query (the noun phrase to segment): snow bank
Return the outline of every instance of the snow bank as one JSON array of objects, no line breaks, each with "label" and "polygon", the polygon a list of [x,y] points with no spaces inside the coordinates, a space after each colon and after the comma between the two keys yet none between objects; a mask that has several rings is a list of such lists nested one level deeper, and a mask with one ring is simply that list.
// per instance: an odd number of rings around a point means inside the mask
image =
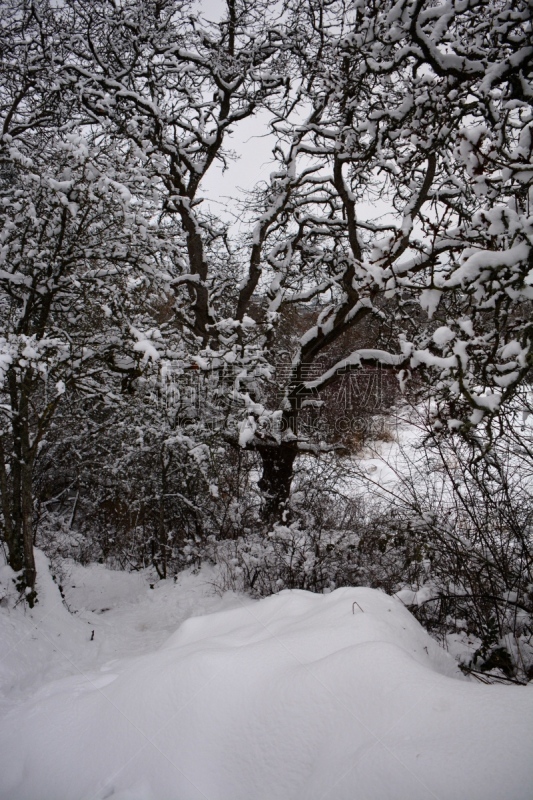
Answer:
[{"label": "snow bank", "polygon": [[460,800],[528,800],[532,793],[533,693],[529,688],[475,685],[458,676],[454,660],[438,648],[399,601],[371,589],[340,589],[326,596],[290,590],[260,601],[241,600],[240,607],[186,620],[161,648],[152,653],[118,660],[91,674],[67,677],[43,687],[33,698],[10,712],[0,725],[0,797],[4,800],[203,800],[308,800],[327,798],[354,800]]},{"label": "snow bank", "polygon": [[61,653],[67,647],[69,656],[82,649],[84,640],[89,640],[90,631],[69,613],[62,601],[58,588],[49,572],[49,562],[42,552],[36,550],[35,555],[38,574],[39,601],[32,610],[17,603],[18,597],[15,587],[16,577],[12,570],[4,564],[0,567],[0,713],[4,711],[25,698],[44,682],[56,679],[71,673],[71,666]]}]

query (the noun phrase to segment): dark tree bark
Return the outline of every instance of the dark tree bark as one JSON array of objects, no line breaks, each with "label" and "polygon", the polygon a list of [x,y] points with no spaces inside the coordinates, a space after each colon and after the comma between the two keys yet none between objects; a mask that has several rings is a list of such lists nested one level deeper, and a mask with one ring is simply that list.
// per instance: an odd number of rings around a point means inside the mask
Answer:
[{"label": "dark tree bark", "polygon": [[4,531],[8,552],[9,565],[17,572],[22,570],[24,563],[23,550],[21,546],[20,537],[16,537],[13,524],[12,507],[12,497],[10,493],[10,486],[8,474],[6,468],[6,458],[4,444],[4,436],[0,435],[0,491],[2,503],[2,511],[4,522]]},{"label": "dark tree bark", "polygon": [[29,370],[20,386],[12,369],[8,376],[8,383],[12,408],[15,412],[12,419],[12,452],[9,460],[11,468],[9,477],[6,468],[6,455],[2,437],[0,437],[0,487],[2,498],[2,509],[9,564],[15,572],[22,573],[18,586],[19,590],[25,593],[27,601],[32,608],[36,599],[35,585],[36,581],[36,568],[33,547],[33,503],[32,480],[34,464],[34,448],[31,447],[28,397],[32,376]]},{"label": "dark tree bark", "polygon": [[264,496],[264,513],[265,521],[269,524],[273,524],[283,518],[283,514],[287,509],[287,502],[289,497],[293,473],[293,467],[297,452],[296,447],[280,446],[258,446],[257,449],[260,455],[262,463],[262,476],[257,485]]}]

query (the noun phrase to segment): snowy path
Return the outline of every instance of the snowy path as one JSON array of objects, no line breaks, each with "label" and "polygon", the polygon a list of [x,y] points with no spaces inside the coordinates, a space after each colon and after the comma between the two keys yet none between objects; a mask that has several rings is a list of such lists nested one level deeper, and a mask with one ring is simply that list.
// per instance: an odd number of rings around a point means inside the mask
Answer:
[{"label": "snowy path", "polygon": [[[72,562],[65,562],[63,580],[64,602],[48,571],[48,562],[41,552],[36,551],[39,577],[39,603],[32,611],[18,607],[7,614],[0,605],[0,713],[19,703],[47,681],[96,669],[113,659],[143,654],[157,649],[182,622],[188,617],[243,604],[243,599],[229,592],[222,598],[215,594],[210,582],[215,576],[207,567],[198,575],[182,573],[176,585],[173,580],[157,581],[147,573],[128,573],[112,571],[98,564],[84,567]],[[4,568],[0,572],[0,598],[3,586],[9,588],[11,570]]]}]

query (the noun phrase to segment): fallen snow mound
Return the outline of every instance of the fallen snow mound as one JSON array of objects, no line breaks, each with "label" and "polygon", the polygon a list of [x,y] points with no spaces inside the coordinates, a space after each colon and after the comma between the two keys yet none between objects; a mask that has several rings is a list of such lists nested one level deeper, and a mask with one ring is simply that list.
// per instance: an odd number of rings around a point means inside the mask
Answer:
[{"label": "fallen snow mound", "polygon": [[312,800],[320,798],[356,800],[530,800],[533,781],[533,693],[529,688],[475,685],[461,677],[452,658],[439,649],[399,601],[375,590],[344,588],[325,596],[292,590],[258,601],[243,600],[240,608],[187,619],[156,652],[112,662],[98,672],[54,681],[6,715],[0,727],[0,797],[4,800]]}]

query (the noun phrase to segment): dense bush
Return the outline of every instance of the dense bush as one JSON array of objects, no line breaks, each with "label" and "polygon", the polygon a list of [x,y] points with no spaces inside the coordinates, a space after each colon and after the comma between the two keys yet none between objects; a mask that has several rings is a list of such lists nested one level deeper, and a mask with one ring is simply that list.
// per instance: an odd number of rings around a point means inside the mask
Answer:
[{"label": "dense bush", "polygon": [[399,477],[393,491],[371,483],[352,458],[328,463],[308,461],[299,469],[287,524],[276,525],[265,538],[258,530],[224,542],[211,539],[205,553],[220,566],[219,589],[233,589],[263,596],[287,587],[323,592],[345,585],[367,585],[398,595],[427,629],[461,658],[466,670],[520,680],[533,678],[533,500],[530,477],[509,440],[501,436],[483,457],[463,439],[450,438],[426,440],[421,447],[392,448],[396,461],[387,465]]}]

